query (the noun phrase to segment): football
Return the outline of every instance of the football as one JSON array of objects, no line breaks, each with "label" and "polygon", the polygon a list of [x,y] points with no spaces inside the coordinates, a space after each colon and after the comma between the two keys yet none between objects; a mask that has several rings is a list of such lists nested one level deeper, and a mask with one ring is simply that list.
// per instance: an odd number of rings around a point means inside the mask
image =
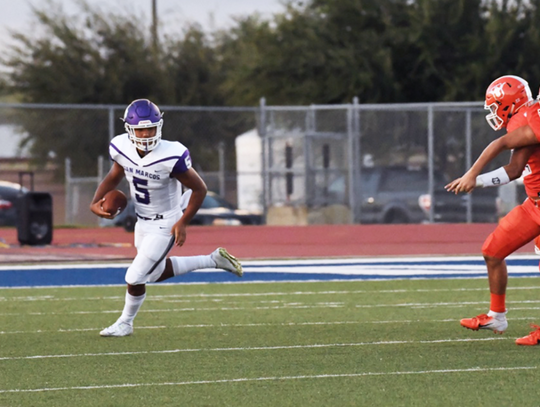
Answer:
[{"label": "football", "polygon": [[114,216],[116,216],[126,208],[127,204],[127,197],[122,191],[118,190],[112,190],[105,194],[104,199],[101,206],[103,210],[109,213]]}]

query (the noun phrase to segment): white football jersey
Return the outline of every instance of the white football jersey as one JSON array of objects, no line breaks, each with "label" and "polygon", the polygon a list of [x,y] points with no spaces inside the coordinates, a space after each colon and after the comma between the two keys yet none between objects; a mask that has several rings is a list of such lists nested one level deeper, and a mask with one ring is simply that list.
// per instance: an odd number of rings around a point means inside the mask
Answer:
[{"label": "white football jersey", "polygon": [[139,217],[149,219],[164,219],[178,215],[181,211],[180,206],[181,184],[172,174],[182,173],[191,168],[191,159],[188,149],[179,142],[174,141],[161,140],[157,147],[141,158],[132,142],[128,139],[128,134],[124,133],[113,138],[109,146],[110,158],[124,168],[125,175],[130,187],[130,194],[135,206],[135,211]]}]

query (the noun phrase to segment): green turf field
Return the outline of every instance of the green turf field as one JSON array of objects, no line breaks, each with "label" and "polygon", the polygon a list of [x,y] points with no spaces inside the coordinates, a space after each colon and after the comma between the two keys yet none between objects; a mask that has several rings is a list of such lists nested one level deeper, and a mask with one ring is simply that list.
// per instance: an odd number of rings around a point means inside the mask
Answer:
[{"label": "green turf field", "polygon": [[15,289],[0,290],[0,406],[368,406],[513,406],[538,405],[538,378],[540,374],[540,347],[517,347],[513,339],[529,333],[529,322],[540,322],[540,278],[516,278],[510,280],[508,299],[510,327],[504,336],[495,335],[490,331],[473,332],[460,327],[459,319],[487,311],[489,296],[486,279],[428,280],[364,282],[336,282],[149,286],[147,299],[136,321],[134,336],[122,338],[100,338],[97,332],[116,320],[123,305],[124,287],[86,288]]}]

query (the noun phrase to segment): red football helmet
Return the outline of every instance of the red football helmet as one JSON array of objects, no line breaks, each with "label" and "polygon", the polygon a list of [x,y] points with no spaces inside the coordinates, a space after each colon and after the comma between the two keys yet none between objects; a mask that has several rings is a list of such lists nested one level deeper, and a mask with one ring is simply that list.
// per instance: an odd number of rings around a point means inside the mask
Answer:
[{"label": "red football helmet", "polygon": [[522,106],[527,104],[533,100],[531,91],[527,82],[522,78],[517,76],[507,75],[497,79],[490,84],[486,92],[485,103],[484,108],[491,112],[485,117],[489,125],[495,130],[499,130],[506,127],[511,116],[517,112]]}]

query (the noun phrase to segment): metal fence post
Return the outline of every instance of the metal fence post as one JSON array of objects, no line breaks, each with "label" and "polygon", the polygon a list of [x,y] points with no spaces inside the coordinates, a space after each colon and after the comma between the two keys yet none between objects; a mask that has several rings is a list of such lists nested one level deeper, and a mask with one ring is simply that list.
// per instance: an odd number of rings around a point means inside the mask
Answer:
[{"label": "metal fence post", "polygon": [[[465,131],[466,157],[465,156],[466,163],[466,167],[465,171],[467,171],[471,166],[472,147],[471,140],[471,112],[469,108],[466,111]],[[467,199],[466,218],[467,223],[472,223],[472,202],[470,194],[466,194],[464,199]]]},{"label": "metal fence post", "polygon": [[97,168],[98,184],[104,177],[104,158],[101,154],[99,157],[98,155],[98,168]]},{"label": "metal fence post", "polygon": [[359,98],[354,96],[352,107],[352,126],[349,143],[350,157],[350,166],[352,167],[350,170],[349,203],[352,215],[352,223],[360,223],[361,215],[361,204],[362,200],[361,195],[362,191],[361,178],[361,171],[362,161],[361,154],[360,111]]},{"label": "metal fence post", "polygon": [[113,139],[115,135],[114,126],[114,108],[110,107],[108,110],[108,117],[109,137],[109,141]]},{"label": "metal fence post", "polygon": [[259,120],[260,118],[259,127],[259,135],[261,139],[261,172],[263,179],[262,178],[263,200],[263,212],[265,219],[268,212],[269,194],[269,190],[268,157],[268,149],[266,133],[266,101],[263,96],[260,100]]},{"label": "metal fence post", "polygon": [[73,220],[72,208],[71,191],[71,162],[70,158],[66,158],[65,161],[65,224],[71,224]]},{"label": "metal fence post", "polygon": [[225,143],[221,140],[218,144],[218,152],[219,168],[219,172],[218,176],[219,180],[219,192],[222,197],[224,197],[226,193],[225,180]]},{"label": "metal fence post", "polygon": [[348,200],[350,210],[349,215],[349,223],[354,223],[355,217],[355,185],[356,183],[354,171],[354,160],[355,156],[354,145],[354,112],[355,108],[354,104],[347,106],[347,113],[346,118],[347,122],[346,126],[347,130],[347,143],[348,147],[347,149],[348,171]]},{"label": "metal fence post", "polygon": [[[304,205],[309,206],[309,202],[310,197],[314,196],[314,178],[313,171],[314,159],[312,150],[313,142],[313,135],[315,135],[317,131],[317,124],[316,126],[317,115],[316,106],[312,104],[306,112],[305,125],[306,134],[303,139],[303,156],[304,158],[303,175],[305,196],[303,201]],[[292,172],[296,175],[294,168]],[[293,178],[293,184],[294,182],[294,176]]]},{"label": "metal fence post", "polygon": [[429,215],[429,222],[434,224],[434,208],[435,204],[434,189],[434,125],[433,104],[429,104],[428,109],[428,135],[427,133],[428,141],[428,192],[431,197],[431,205]]}]

